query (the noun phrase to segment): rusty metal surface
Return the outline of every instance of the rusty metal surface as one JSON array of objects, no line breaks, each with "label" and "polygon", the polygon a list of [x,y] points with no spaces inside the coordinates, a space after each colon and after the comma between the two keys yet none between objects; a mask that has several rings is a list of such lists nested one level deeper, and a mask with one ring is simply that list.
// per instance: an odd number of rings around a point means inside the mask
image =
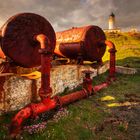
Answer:
[{"label": "rusty metal surface", "polygon": [[50,86],[50,76],[51,62],[51,58],[53,51],[50,45],[50,42],[46,35],[42,34],[36,36],[36,40],[40,43],[40,48],[39,52],[41,55],[41,86],[39,90],[39,94],[41,98],[42,99],[47,98],[45,97],[51,96],[52,92],[52,88]]},{"label": "rusty metal surface", "polygon": [[41,64],[40,54],[38,52],[38,48],[39,50],[40,46],[39,42],[35,41],[34,40],[34,36],[35,36],[39,34],[43,34],[47,36],[50,41],[50,45],[52,49],[53,50],[55,46],[55,33],[51,25],[46,19],[39,15],[31,13],[20,13],[22,14],[18,14],[10,18],[4,25],[1,29],[2,35],[1,44],[2,49],[6,56],[7,56],[11,59],[18,65],[25,67],[32,67],[37,66]]},{"label": "rusty metal surface", "polygon": [[1,47],[1,42],[2,38],[1,33],[1,29],[0,32],[0,58],[1,58],[5,59],[5,55],[2,50]]},{"label": "rusty metal surface", "polygon": [[110,58],[110,63],[109,74],[108,81],[114,81],[116,79],[115,74],[115,70],[116,72],[115,68],[116,64],[116,53],[117,51],[115,46],[113,42],[106,40],[105,43],[109,48]]},{"label": "rusty metal surface", "polygon": [[76,59],[79,52],[80,52],[81,44],[82,43],[77,42],[75,43],[61,43],[60,46],[60,50],[64,55],[65,53],[65,57],[66,56],[69,58],[71,58],[71,56],[75,59]]},{"label": "rusty metal surface", "polygon": [[[59,32],[56,33],[57,42],[56,44],[55,51],[54,51],[57,55],[74,59],[77,58],[78,55],[82,55],[84,60],[93,61],[98,61],[101,59],[105,52],[106,46],[105,44],[99,42],[105,41],[106,39],[105,35],[102,29],[97,26],[95,26],[91,25],[91,26],[78,27],[70,29],[65,31]],[[78,43],[77,44],[77,45],[74,44]]]},{"label": "rusty metal surface", "polygon": [[0,47],[0,58],[5,59],[6,57],[1,48],[1,45]]}]

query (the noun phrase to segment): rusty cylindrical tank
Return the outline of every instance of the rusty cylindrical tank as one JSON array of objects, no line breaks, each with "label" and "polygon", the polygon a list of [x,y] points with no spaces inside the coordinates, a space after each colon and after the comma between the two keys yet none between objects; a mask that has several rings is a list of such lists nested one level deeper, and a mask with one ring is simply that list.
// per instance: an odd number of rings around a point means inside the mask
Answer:
[{"label": "rusty cylindrical tank", "polygon": [[20,13],[22,14],[18,14],[10,18],[2,27],[0,33],[1,31],[1,37],[0,42],[2,50],[0,49],[0,54],[4,55],[3,54],[2,51],[3,51],[6,56],[10,59],[17,65],[24,67],[30,68],[32,67],[39,66],[41,63],[41,54],[37,52],[40,48],[40,43],[34,39],[36,35],[42,34],[46,35],[50,42],[50,47],[52,50],[53,52],[55,45],[56,39],[54,30],[49,22],[43,17],[39,15],[32,13]]},{"label": "rusty cylindrical tank", "polygon": [[91,26],[78,27],[74,27],[71,29],[56,33],[56,37],[57,41],[56,46],[54,52],[57,55],[62,57],[66,57],[72,59],[77,59],[78,56],[82,56],[83,60],[90,61],[100,61],[105,52],[106,46],[105,44],[99,42],[104,42],[106,39],[105,35],[102,29],[97,26],[89,25]]}]

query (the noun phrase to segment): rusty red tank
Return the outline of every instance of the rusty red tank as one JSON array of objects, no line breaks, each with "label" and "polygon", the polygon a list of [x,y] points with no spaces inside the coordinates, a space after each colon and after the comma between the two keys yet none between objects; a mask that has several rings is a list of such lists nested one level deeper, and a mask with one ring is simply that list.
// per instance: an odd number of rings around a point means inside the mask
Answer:
[{"label": "rusty red tank", "polygon": [[39,15],[32,13],[21,13],[11,17],[2,27],[0,33],[1,31],[1,37],[0,42],[1,46],[0,53],[0,57],[3,57],[4,54],[10,59],[17,65],[29,68],[37,66],[41,64],[41,56],[39,52],[38,54],[38,50],[40,49],[40,44],[35,40],[35,36],[42,34],[46,35],[50,42],[50,47],[52,50],[53,52],[55,45],[56,39],[54,30],[50,23],[43,17]]},{"label": "rusty red tank", "polygon": [[56,33],[56,37],[57,41],[56,46],[54,52],[57,55],[62,57],[66,57],[72,59],[76,59],[79,57],[77,56],[82,56],[83,60],[90,61],[100,61],[105,52],[106,47],[107,46],[103,43],[100,42],[104,42],[106,39],[105,35],[102,29],[97,26],[89,25],[91,26],[78,27],[74,27],[71,29]]}]

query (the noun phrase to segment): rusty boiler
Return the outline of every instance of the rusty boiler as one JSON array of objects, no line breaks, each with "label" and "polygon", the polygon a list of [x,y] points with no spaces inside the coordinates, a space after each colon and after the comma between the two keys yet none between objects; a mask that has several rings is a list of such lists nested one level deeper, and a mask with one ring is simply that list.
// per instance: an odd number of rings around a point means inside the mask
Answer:
[{"label": "rusty boiler", "polygon": [[80,56],[83,60],[92,62],[95,61],[99,62],[101,61],[106,49],[106,47],[105,43],[100,43],[103,42],[107,39],[106,38],[105,35],[102,29],[97,26],[90,25],[90,26],[79,27],[75,27],[71,28],[71,29],[56,33],[56,40],[57,38],[56,46],[54,52],[57,56],[70,58],[71,59],[75,59],[77,60]]},{"label": "rusty boiler", "polygon": [[55,46],[56,39],[54,30],[50,23],[43,17],[39,15],[32,13],[21,13],[16,15],[15,15],[8,19],[6,23],[1,27],[0,32],[0,58],[4,58],[2,59],[8,58],[8,60],[9,60],[15,63],[15,64],[26,68],[30,68],[35,67],[41,65],[41,54],[39,53],[38,52],[40,48],[40,44],[35,38],[37,35],[42,34],[46,35],[49,40],[49,44],[51,49],[50,51],[53,51]]}]

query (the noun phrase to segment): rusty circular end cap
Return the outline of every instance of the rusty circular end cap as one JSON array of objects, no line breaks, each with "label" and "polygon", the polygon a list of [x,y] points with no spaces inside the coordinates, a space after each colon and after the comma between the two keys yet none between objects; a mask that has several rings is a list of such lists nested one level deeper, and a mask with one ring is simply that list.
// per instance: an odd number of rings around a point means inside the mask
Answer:
[{"label": "rusty circular end cap", "polygon": [[52,53],[53,51],[55,46],[56,40],[55,33],[50,23],[43,17],[39,15],[31,13],[20,13],[22,14],[18,14],[12,17],[6,22],[2,28],[2,34],[1,45],[2,49],[6,56],[13,60],[17,65],[25,67],[33,67],[38,66],[41,64],[41,60],[40,55],[38,52],[40,46],[39,42],[38,42],[34,40],[34,36],[38,35],[39,34],[43,34],[47,36],[51,43],[50,42],[50,46],[52,49]]}]

